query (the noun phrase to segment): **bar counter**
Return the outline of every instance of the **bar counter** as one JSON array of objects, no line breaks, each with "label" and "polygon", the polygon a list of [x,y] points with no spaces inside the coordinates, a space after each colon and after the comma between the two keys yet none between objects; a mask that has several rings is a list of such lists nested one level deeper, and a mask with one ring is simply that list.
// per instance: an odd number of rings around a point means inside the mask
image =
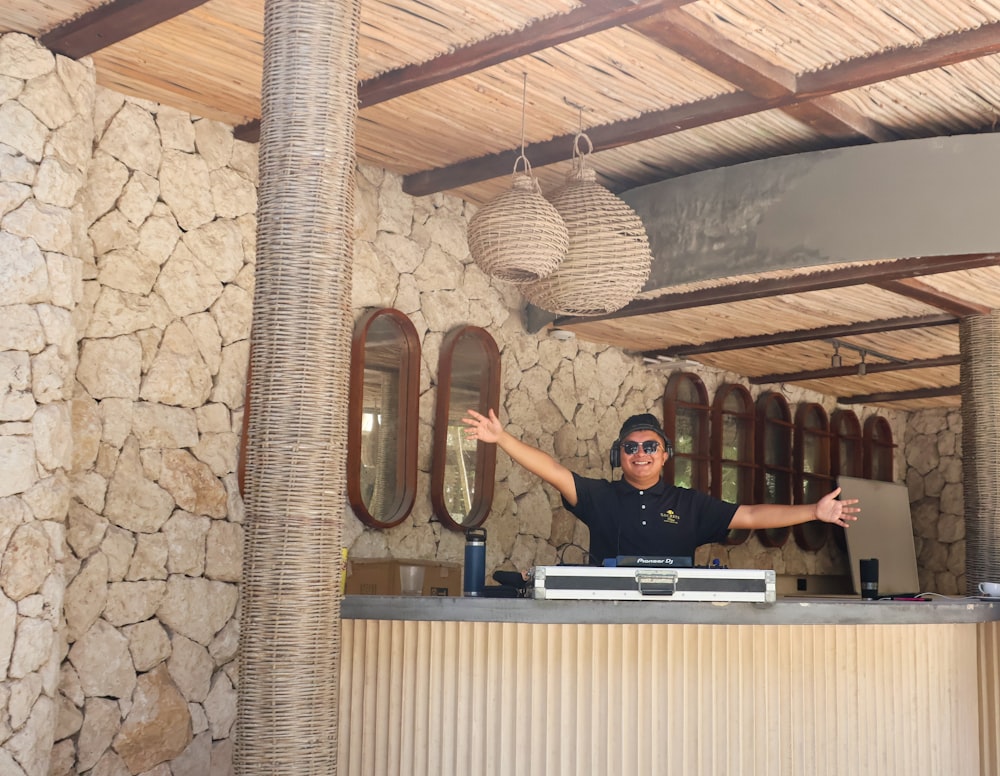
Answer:
[{"label": "bar counter", "polygon": [[667,601],[543,600],[504,598],[481,598],[414,596],[348,596],[342,601],[341,616],[345,619],[409,620],[567,624],[621,624],[638,623],[763,624],[786,625],[819,624],[928,624],[989,622],[1000,620],[1000,601],[973,597],[932,597],[925,601],[862,600],[858,597],[784,597],[773,603],[720,603]]},{"label": "bar counter", "polygon": [[349,596],[342,601],[340,740],[339,774],[354,776],[410,774],[417,776],[595,776],[607,774],[701,776],[994,775],[1000,772],[1000,603],[970,598],[936,598],[923,602],[787,597],[772,604],[651,601],[557,601],[522,599]]}]

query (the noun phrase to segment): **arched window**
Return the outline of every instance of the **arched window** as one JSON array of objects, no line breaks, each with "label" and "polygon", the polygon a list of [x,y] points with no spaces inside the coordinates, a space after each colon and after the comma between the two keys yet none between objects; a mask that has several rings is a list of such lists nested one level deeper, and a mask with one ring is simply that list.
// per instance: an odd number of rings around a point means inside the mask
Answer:
[{"label": "arched window", "polygon": [[710,411],[707,392],[703,383],[697,375],[680,372],[671,375],[666,386],[663,403],[664,409],[664,431],[673,442],[674,453],[664,468],[664,480],[676,485],[705,492],[709,491],[709,443]]},{"label": "arched window", "polygon": [[[756,439],[758,467],[756,481],[756,502],[761,503],[790,504],[794,502],[794,470],[793,450],[794,428],[788,403],[782,394],[775,392],[761,394],[756,403],[757,427]],[[764,546],[779,547],[785,544],[791,532],[788,527],[757,530],[757,537]]]},{"label": "arched window", "polygon": [[871,416],[865,421],[863,438],[864,444],[864,458],[863,471],[866,478],[876,480],[894,482],[894,447],[891,429],[887,420],[878,416]]},{"label": "arched window", "polygon": [[[732,503],[753,503],[754,479],[754,415],[752,398],[745,387],[735,384],[725,384],[719,387],[712,406],[711,425],[711,441],[712,463],[711,492],[713,496]],[[729,532],[727,543],[732,545],[744,543],[751,533],[748,529],[734,529]]]},{"label": "arched window", "polygon": [[854,412],[850,410],[837,410],[832,414],[831,421],[833,436],[831,471],[834,478],[841,476],[864,477],[864,447],[860,422]]},{"label": "arched window", "polygon": [[[855,413],[850,410],[836,410],[831,417],[831,426],[833,434],[831,472],[835,479],[842,476],[863,477],[863,443],[861,425]],[[830,525],[828,529],[832,534],[836,544],[842,551],[847,551],[847,540],[844,527]]]},{"label": "arched window", "polygon": [[[831,490],[834,484],[831,468],[831,435],[828,417],[822,406],[813,402],[798,406],[795,418],[795,461],[799,479],[795,495],[796,503],[813,503]],[[793,527],[793,533],[799,546],[808,551],[814,551],[823,547],[828,539],[829,533],[827,524],[815,520]]]}]

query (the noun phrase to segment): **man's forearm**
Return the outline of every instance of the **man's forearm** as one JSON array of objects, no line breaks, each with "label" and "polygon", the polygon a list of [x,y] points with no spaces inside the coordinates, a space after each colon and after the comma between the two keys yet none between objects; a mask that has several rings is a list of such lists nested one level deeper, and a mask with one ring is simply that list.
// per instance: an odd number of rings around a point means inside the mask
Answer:
[{"label": "man's forearm", "polygon": [[503,430],[497,441],[497,445],[518,464],[530,472],[556,488],[569,503],[576,505],[576,491],[575,482],[571,471],[554,459],[551,455],[516,438]]},{"label": "man's forearm", "polygon": [[547,480],[546,474],[550,473],[558,464],[553,457],[541,450],[525,443],[503,430],[497,442],[498,446],[518,464],[539,477]]},{"label": "man's forearm", "polygon": [[730,524],[730,528],[764,529],[785,527],[803,523],[816,519],[815,504],[786,505],[772,504],[757,504],[755,505],[740,505]]}]

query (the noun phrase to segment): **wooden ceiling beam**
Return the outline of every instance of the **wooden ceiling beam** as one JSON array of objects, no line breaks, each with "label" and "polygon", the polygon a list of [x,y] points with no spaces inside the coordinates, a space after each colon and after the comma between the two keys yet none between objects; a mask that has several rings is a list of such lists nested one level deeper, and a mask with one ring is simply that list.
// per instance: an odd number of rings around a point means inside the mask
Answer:
[{"label": "wooden ceiling beam", "polygon": [[[858,364],[853,365],[787,373],[775,373],[749,377],[748,381],[752,384],[757,385],[786,382],[791,383],[812,380],[854,376],[858,375]],[[921,359],[903,362],[879,363],[865,362],[866,373],[873,373],[956,366],[960,364],[961,356],[957,354],[928,359]]]},{"label": "wooden ceiling beam", "polygon": [[936,398],[961,395],[961,387],[956,385],[931,388],[917,389],[909,391],[874,393],[837,397],[837,402],[841,404],[871,404]]},{"label": "wooden ceiling beam", "polygon": [[722,35],[717,29],[698,20],[683,11],[671,9],[634,23],[629,26],[647,38],[669,49],[747,92],[764,99],[784,97],[797,91],[795,74],[766,60]]},{"label": "wooden ceiling beam", "polygon": [[974,303],[939,290],[916,278],[905,278],[893,280],[881,281],[872,284],[883,289],[924,303],[960,317],[989,314],[992,310],[989,306]]},{"label": "wooden ceiling beam", "polygon": [[[756,97],[767,99],[792,95],[798,91],[796,73],[775,65],[724,36],[715,28],[678,9],[671,9],[630,25],[633,29]],[[882,142],[899,139],[898,135],[863,115],[851,106],[835,97],[822,97],[810,102],[791,105],[782,110],[818,133],[831,138],[857,141],[864,139]]]},{"label": "wooden ceiling beam", "polygon": [[[853,60],[798,77],[796,92],[764,98],[745,92],[725,94],[697,102],[646,113],[635,118],[586,129],[596,152],[764,111],[785,108],[873,83],[1000,52],[1000,21],[974,29],[946,35],[918,46],[902,47]],[[518,148],[404,176],[403,191],[418,196],[457,188],[508,174],[520,152]],[[570,159],[575,133],[531,144],[533,164],[536,168]]]},{"label": "wooden ceiling beam", "polygon": [[679,293],[669,293],[653,298],[633,301],[618,311],[601,316],[556,318],[554,325],[564,328],[577,324],[674,311],[762,298],[910,278],[946,272],[959,271],[1000,265],[1000,253],[949,256],[918,257],[815,272],[810,274],[779,278],[767,278],[724,286]]},{"label": "wooden ceiling beam", "polygon": [[861,138],[877,142],[888,142],[901,139],[900,135],[862,114],[846,102],[834,96],[828,96],[784,108],[784,112],[826,137],[843,140],[857,140]]},{"label": "wooden ceiling beam", "polygon": [[641,353],[642,357],[655,358],[662,356],[669,358],[684,358],[695,355],[723,352],[855,336],[875,334],[912,329],[958,324],[958,317],[942,313],[934,315],[865,321],[849,324],[834,325],[812,329],[788,331],[711,341],[699,344],[680,345]]},{"label": "wooden ceiling beam", "polygon": [[[779,100],[763,101],[746,92],[734,92],[658,111],[649,112],[628,120],[586,128],[586,133],[592,142],[594,151],[606,150],[643,141],[675,132],[729,120],[761,111],[764,103],[769,103],[766,109],[778,107]],[[404,176],[403,191],[413,196],[422,196],[449,190],[501,176],[508,176],[521,152],[519,147]],[[532,164],[534,168],[565,161],[571,158],[576,132],[530,144]]]},{"label": "wooden ceiling beam", "polygon": [[[622,26],[660,12],[687,4],[695,0],[587,0],[583,5],[563,14],[544,18],[522,29],[493,36],[441,55],[429,61],[398,68],[358,83],[358,107],[364,108],[505,62],[612,28]],[[251,142],[259,140],[260,122],[255,120],[236,128],[235,135],[238,139]]]},{"label": "wooden ceiling beam", "polygon": [[542,19],[521,30],[494,36],[447,53],[427,62],[400,68],[361,82],[358,89],[359,107],[363,108],[508,61],[612,28],[626,25],[662,11],[689,3],[695,0],[591,0],[567,13]]},{"label": "wooden ceiling beam", "polygon": [[111,0],[92,9],[71,20],[53,28],[41,36],[40,41],[49,50],[74,59],[81,58],[185,13],[203,4],[208,0]]},{"label": "wooden ceiling beam", "polygon": [[798,79],[799,95],[801,99],[809,99],[880,82],[995,54],[1000,52],[1000,22],[991,22],[979,27],[931,39],[918,46],[904,46],[847,61],[836,66],[800,75]]}]

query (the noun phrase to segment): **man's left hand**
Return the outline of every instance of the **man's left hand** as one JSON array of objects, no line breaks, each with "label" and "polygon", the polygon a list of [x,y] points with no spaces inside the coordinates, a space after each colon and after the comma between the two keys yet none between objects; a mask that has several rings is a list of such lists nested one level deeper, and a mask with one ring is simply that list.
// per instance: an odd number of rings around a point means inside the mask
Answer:
[{"label": "man's left hand", "polygon": [[818,520],[848,528],[850,523],[856,521],[861,507],[853,506],[858,503],[858,499],[850,499],[838,500],[837,497],[841,491],[840,486],[824,496],[815,504],[815,515]]}]

